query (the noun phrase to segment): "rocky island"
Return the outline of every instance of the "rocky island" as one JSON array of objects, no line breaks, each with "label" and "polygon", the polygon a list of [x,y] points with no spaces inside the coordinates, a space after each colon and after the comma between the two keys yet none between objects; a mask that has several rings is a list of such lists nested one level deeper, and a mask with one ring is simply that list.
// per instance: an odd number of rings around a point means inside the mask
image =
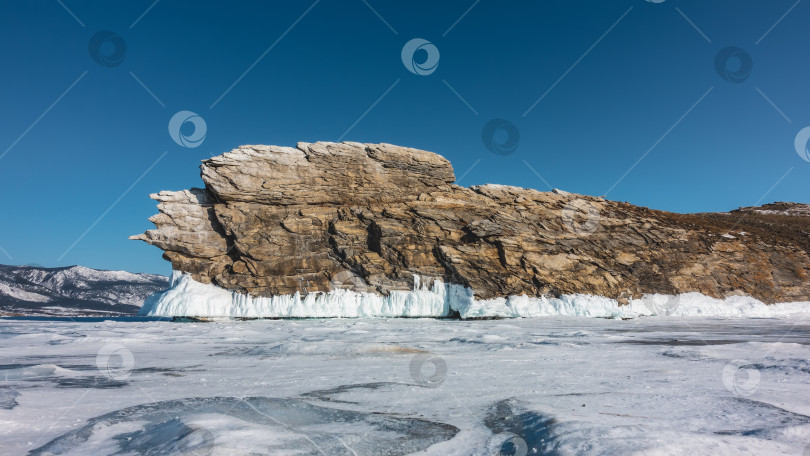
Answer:
[{"label": "rocky island", "polygon": [[204,188],[156,193],[159,214],[149,218],[157,227],[133,238],[161,248],[175,270],[196,284],[210,284],[237,296],[272,299],[279,296],[296,296],[298,300],[324,292],[348,291],[385,297],[395,293],[429,288],[432,282],[464,288],[477,301],[521,297],[551,299],[574,295],[602,296],[621,306],[647,295],[676,295],[695,292],[714,299],[747,296],[768,304],[810,300],[810,212],[806,205],[786,203],[712,214],[676,214],[558,190],[547,192],[501,185],[457,186],[451,162],[435,153],[387,144],[333,143],[299,143],[296,147],[247,145],[202,162],[201,172]]}]

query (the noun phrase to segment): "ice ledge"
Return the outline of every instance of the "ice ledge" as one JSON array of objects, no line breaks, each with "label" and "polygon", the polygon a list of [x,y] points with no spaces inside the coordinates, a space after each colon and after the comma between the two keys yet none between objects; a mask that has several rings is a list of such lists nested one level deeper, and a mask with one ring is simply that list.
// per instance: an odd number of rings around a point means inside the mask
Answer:
[{"label": "ice ledge", "polygon": [[339,289],[324,293],[318,293],[258,297],[229,291],[214,285],[196,282],[187,274],[175,270],[172,275],[169,289],[149,296],[138,314],[144,316],[224,317],[237,318],[315,318],[416,317],[446,317],[458,312],[461,318],[508,318],[562,316],[577,316],[607,318],[634,318],[643,316],[726,317],[778,317],[799,314],[810,314],[810,302],[801,302],[767,305],[751,297],[735,296],[720,300],[697,293],[687,293],[675,296],[667,295],[646,295],[623,306],[613,299],[599,296],[581,295],[564,295],[558,298],[515,296],[485,300],[476,300],[471,289],[455,284],[445,284],[438,280],[430,287],[416,279],[413,291],[392,291],[389,296]]}]

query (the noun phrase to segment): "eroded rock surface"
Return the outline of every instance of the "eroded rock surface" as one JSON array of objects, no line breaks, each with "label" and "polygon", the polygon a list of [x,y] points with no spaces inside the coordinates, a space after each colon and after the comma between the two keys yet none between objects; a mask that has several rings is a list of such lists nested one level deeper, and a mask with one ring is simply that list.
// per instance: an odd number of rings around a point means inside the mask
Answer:
[{"label": "eroded rock surface", "polygon": [[596,294],[625,300],[646,293],[676,293],[696,291],[717,298],[738,294],[750,295],[765,302],[810,301],[809,211],[788,203],[790,216],[751,209],[719,214],[676,214],[560,191],[547,192],[497,185],[457,187],[451,163],[435,153],[385,144],[333,143],[299,143],[297,147],[245,146],[203,162],[201,172],[206,188],[154,194],[160,213],[150,218],[157,228],[133,237],[159,247],[176,270],[191,273],[195,280],[258,296],[312,292],[343,288],[380,293],[414,288],[414,274],[425,280],[434,278],[471,287],[477,298],[517,295]]}]

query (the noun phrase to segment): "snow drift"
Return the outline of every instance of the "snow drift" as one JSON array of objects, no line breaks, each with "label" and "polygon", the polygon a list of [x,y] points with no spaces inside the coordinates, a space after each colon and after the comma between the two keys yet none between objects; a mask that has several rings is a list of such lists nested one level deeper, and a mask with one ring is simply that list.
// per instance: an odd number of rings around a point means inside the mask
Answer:
[{"label": "snow drift", "polygon": [[339,317],[352,318],[377,317],[447,317],[457,313],[462,318],[504,318],[566,316],[610,318],[633,318],[642,316],[731,317],[778,317],[801,313],[810,314],[810,302],[801,302],[767,305],[751,297],[739,296],[717,299],[697,293],[686,293],[678,295],[646,295],[622,306],[616,300],[605,297],[577,294],[549,297],[514,296],[477,301],[471,289],[455,284],[446,284],[436,279],[431,287],[414,277],[415,288],[410,291],[393,291],[387,296],[341,289],[316,293],[257,297],[230,291],[214,285],[197,282],[188,274],[176,270],[172,275],[169,290],[150,295],[138,314],[144,316],[227,317],[236,318],[325,318]]}]

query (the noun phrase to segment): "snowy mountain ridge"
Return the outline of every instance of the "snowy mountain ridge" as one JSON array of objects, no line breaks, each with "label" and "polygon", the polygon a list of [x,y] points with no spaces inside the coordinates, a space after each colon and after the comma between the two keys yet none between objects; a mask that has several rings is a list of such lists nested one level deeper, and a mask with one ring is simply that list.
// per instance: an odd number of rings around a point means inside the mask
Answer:
[{"label": "snowy mountain ridge", "polygon": [[167,287],[168,278],[158,275],[133,273],[125,271],[108,271],[91,269],[81,266],[50,268],[31,266],[16,266],[0,265],[0,315],[72,316],[77,315],[132,315],[137,313],[146,298],[150,295]]}]

